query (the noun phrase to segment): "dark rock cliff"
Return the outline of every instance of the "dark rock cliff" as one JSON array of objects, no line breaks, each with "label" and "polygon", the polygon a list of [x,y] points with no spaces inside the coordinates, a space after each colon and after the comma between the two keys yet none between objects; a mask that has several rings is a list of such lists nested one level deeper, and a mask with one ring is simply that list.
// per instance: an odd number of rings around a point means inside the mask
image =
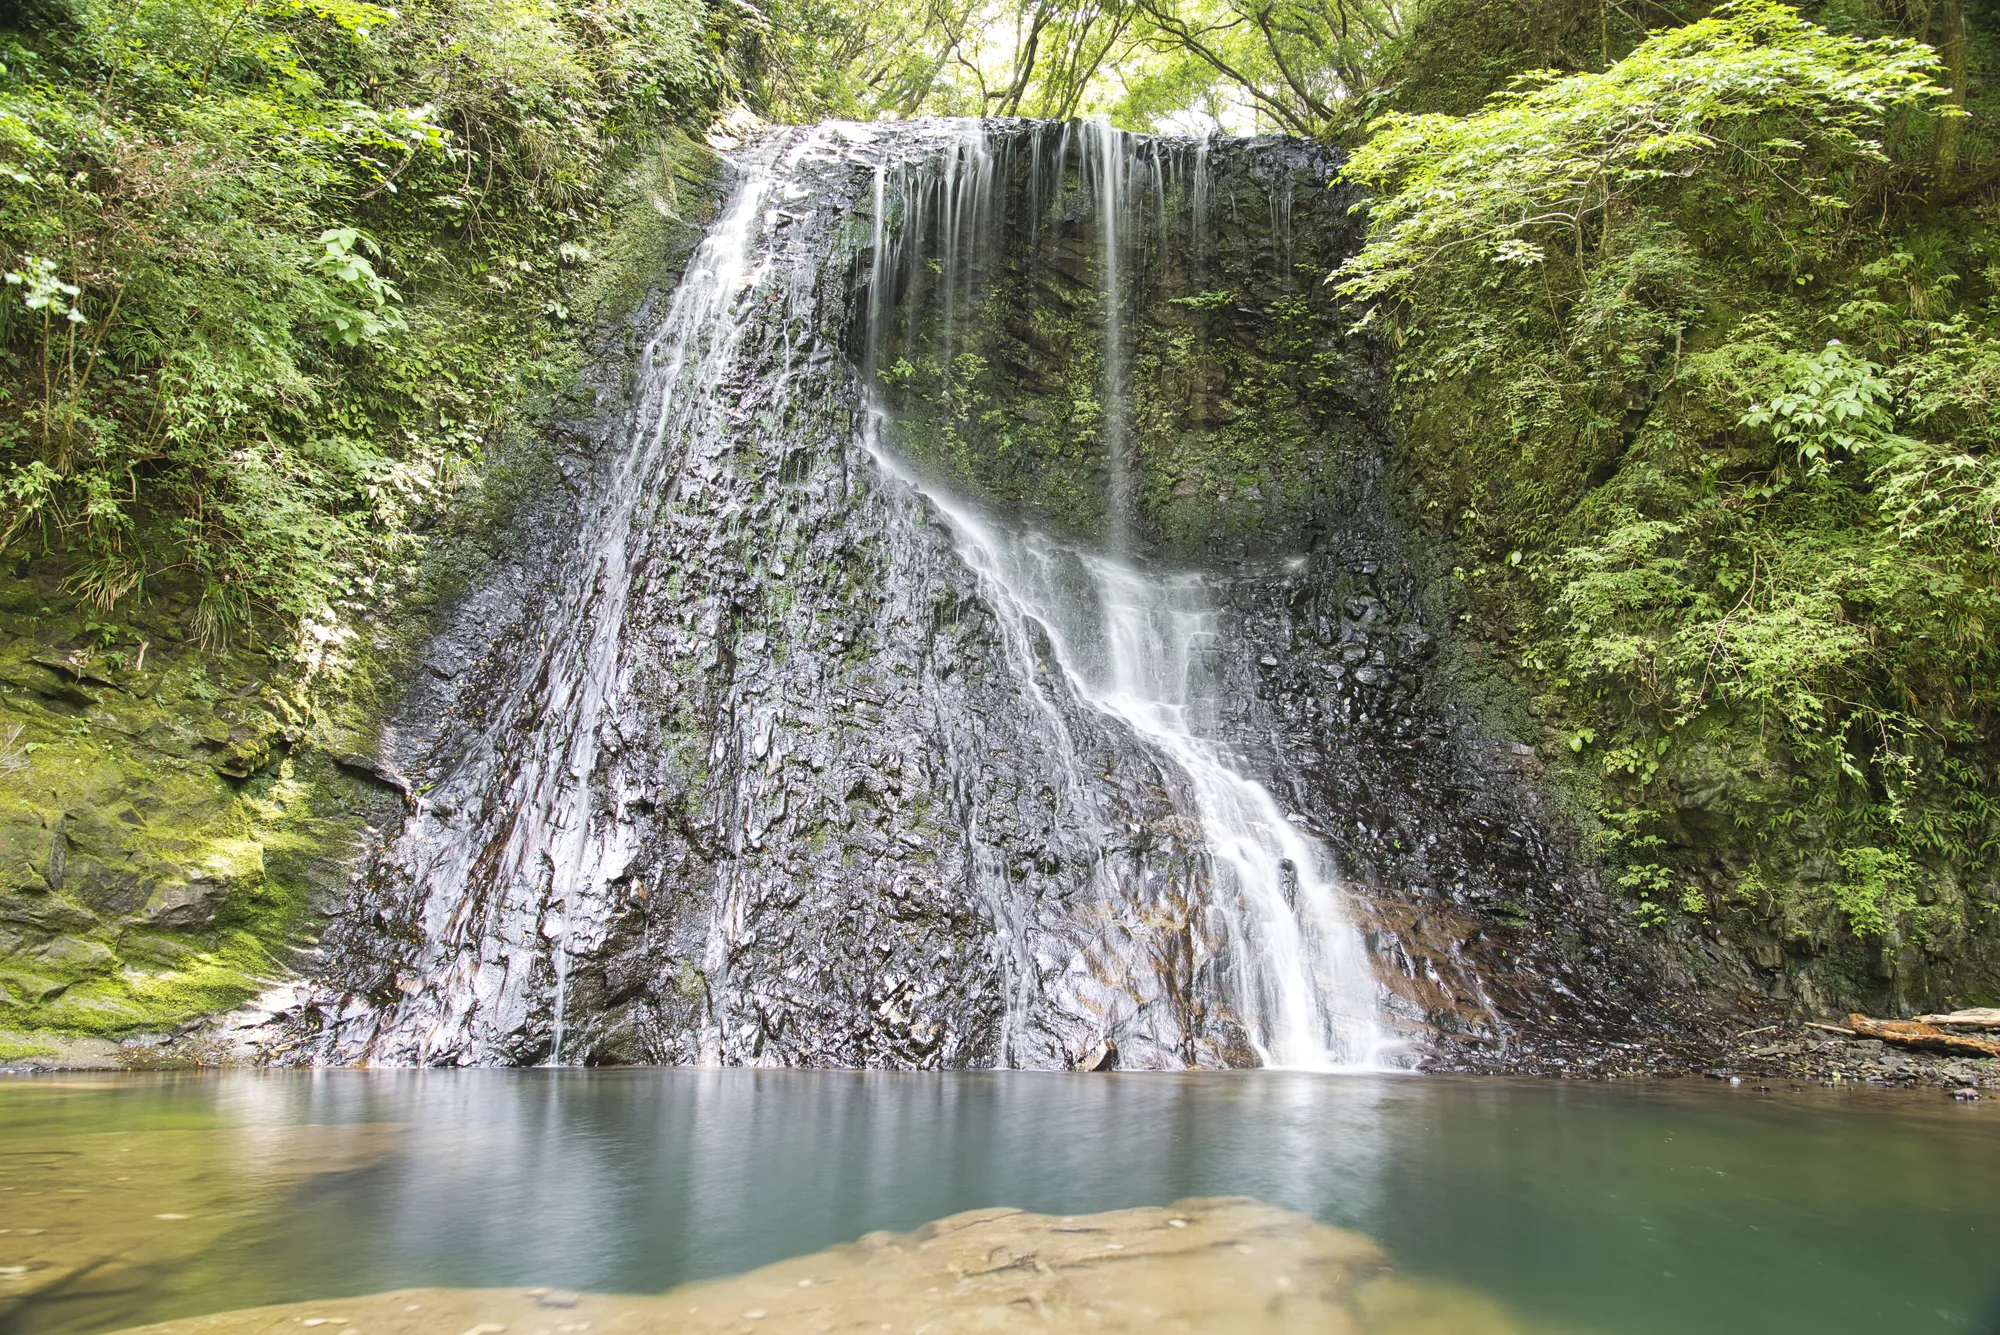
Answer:
[{"label": "dark rock cliff", "polygon": [[[657,322],[628,394],[609,384],[563,495],[526,518],[518,559],[458,606],[374,764],[409,778],[412,802],[330,924],[317,985],[287,1020],[295,1059],[462,1064],[649,1061],[900,1066],[1073,1064],[1113,1040],[1127,1066],[1240,1065],[1272,1056],[1285,1004],[1268,952],[1322,881],[1360,944],[1360,978],[1337,979],[1338,930],[1296,932],[1313,986],[1362,988],[1380,1004],[1381,1033],[1325,1004],[1312,1022],[1333,1058],[1472,1067],[1639,1068],[1670,1061],[1650,965],[1538,799],[1528,758],[1490,737],[1458,703],[1422,568],[1412,560],[1386,461],[1378,354],[1344,327],[1317,280],[1356,239],[1332,156],[1285,140],[1174,144],[1070,125],[922,123],[780,131],[738,152],[739,196]],[[1162,593],[1152,618],[1184,621],[1176,691],[1126,707],[1091,654],[1117,654],[1115,592],[1142,586]],[[1213,769],[1282,825],[1246,854],[1215,818]],[[1033,597],[1008,582],[1028,557],[1077,586]],[[1255,861],[1289,907],[1249,911]]]}]

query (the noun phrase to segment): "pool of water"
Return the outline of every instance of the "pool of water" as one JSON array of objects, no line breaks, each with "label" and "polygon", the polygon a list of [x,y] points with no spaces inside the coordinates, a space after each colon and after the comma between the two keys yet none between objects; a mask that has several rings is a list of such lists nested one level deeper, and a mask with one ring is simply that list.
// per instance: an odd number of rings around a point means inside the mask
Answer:
[{"label": "pool of water", "polygon": [[74,1335],[224,1309],[408,1287],[533,1285],[642,1294],[799,1255],[878,1229],[905,1230],[956,1211],[999,1204],[1064,1215],[1213,1195],[1247,1195],[1372,1235],[1406,1274],[1478,1290],[1536,1329],[1604,1335],[2000,1331],[2000,1098],[1961,1105],[1938,1094],[1734,1089],[1690,1081],[1647,1086],[1269,1073],[1178,1075],[948,1074],[640,1070],[255,1073],[40,1077],[0,1081],[0,1333]]}]

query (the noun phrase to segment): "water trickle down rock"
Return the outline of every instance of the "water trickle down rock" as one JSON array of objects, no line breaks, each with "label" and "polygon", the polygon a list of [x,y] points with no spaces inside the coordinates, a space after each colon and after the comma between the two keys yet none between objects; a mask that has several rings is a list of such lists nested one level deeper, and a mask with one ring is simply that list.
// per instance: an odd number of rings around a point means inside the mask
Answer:
[{"label": "water trickle down rock", "polygon": [[933,121],[779,131],[736,155],[736,192],[647,341],[628,409],[572,484],[582,499],[528,527],[515,575],[469,597],[440,634],[480,666],[418,697],[391,732],[390,757],[426,797],[330,924],[328,965],[301,1023],[316,1060],[440,1064],[637,1061],[858,1066],[1066,1066],[1112,1038],[1124,1067],[1354,1062],[1505,1048],[1519,1032],[1616,1028],[1631,1004],[1608,979],[1631,968],[1614,940],[1549,932],[1589,890],[1541,831],[1529,786],[1491,768],[1497,750],[1455,714],[1386,488],[1377,358],[1298,268],[1323,275],[1356,239],[1332,155],[1288,140],[1157,140],[1078,123]]}]

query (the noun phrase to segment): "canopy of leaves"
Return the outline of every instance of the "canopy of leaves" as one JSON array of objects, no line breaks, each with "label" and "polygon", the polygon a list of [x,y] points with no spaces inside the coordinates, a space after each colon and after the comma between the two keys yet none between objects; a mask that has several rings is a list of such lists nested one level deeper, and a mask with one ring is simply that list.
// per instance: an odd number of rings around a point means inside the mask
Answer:
[{"label": "canopy of leaves", "polygon": [[1725,181],[1752,233],[1742,239],[1787,271],[1797,272],[1813,255],[1799,240],[1839,225],[1860,174],[1888,159],[1878,139],[1892,115],[1941,96],[1935,52],[1917,42],[1888,38],[1870,41],[1829,34],[1773,0],[1743,0],[1702,21],[1661,33],[1604,73],[1545,80],[1528,75],[1521,90],[1500,95],[1476,117],[1388,114],[1377,121],[1347,171],[1383,193],[1372,211],[1371,245],[1343,271],[1343,293],[1363,301],[1406,285],[1451,249],[1470,248],[1472,258],[1508,265],[1539,265],[1552,247],[1567,249],[1580,269],[1588,246],[1602,248],[1612,217],[1633,198]]},{"label": "canopy of leaves", "polygon": [[1210,125],[1316,134],[1356,122],[1353,111],[1378,84],[1386,56],[1423,0],[1121,0],[894,0],[864,7],[848,0],[772,0],[768,19],[756,23],[749,92],[764,111],[793,118],[933,114],[1067,116],[1096,114],[1137,129]]}]

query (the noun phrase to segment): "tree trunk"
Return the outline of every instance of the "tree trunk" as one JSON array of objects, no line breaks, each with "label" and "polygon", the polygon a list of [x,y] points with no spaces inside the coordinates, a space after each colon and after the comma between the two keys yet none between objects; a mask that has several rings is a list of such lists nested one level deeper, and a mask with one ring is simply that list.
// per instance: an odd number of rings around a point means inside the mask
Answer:
[{"label": "tree trunk", "polygon": [[1917,1050],[1938,1052],[1956,1056],[1983,1057],[2000,1057],[2000,1040],[1979,1038],[1947,1032],[1933,1025],[1891,1020],[1877,1020],[1857,1014],[1849,1014],[1848,1025],[1859,1037],[1875,1039]]},{"label": "tree trunk", "polygon": [[1941,0],[1935,12],[1941,26],[1938,48],[1945,65],[1949,88],[1948,110],[1939,123],[1933,147],[1933,176],[1939,186],[1948,186],[1956,174],[1963,132],[1964,112],[1967,101],[1968,62],[1968,37],[1962,0]]}]

